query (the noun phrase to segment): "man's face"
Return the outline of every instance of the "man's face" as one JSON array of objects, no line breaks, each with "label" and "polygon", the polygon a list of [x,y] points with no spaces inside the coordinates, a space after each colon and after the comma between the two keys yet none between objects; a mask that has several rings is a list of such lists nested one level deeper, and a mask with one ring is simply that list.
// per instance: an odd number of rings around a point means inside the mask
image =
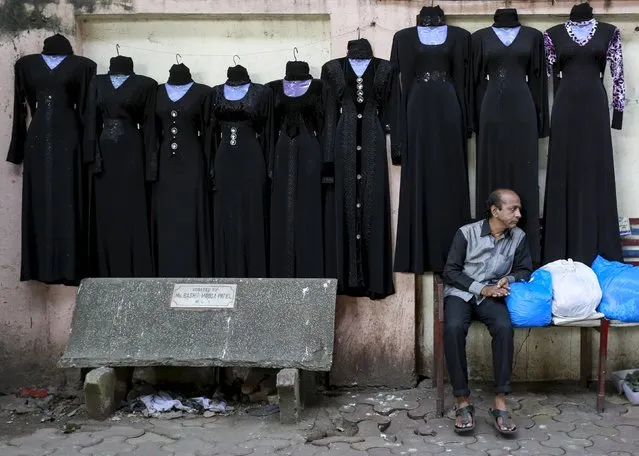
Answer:
[{"label": "man's face", "polygon": [[515,193],[509,192],[504,192],[501,196],[502,205],[501,209],[493,205],[493,215],[509,229],[516,227],[521,217],[521,203],[519,198]]}]

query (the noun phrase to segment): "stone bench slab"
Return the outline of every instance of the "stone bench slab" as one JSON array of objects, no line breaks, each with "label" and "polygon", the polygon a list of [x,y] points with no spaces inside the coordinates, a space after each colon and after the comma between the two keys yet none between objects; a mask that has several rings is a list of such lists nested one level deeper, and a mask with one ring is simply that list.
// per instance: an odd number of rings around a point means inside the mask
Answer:
[{"label": "stone bench slab", "polygon": [[134,366],[236,366],[278,368],[295,368],[313,371],[329,371],[332,363],[336,291],[337,282],[333,279],[234,279],[208,278],[186,279],[151,278],[147,279],[84,279],[78,290],[69,341],[65,352],[57,364],[61,367]]}]

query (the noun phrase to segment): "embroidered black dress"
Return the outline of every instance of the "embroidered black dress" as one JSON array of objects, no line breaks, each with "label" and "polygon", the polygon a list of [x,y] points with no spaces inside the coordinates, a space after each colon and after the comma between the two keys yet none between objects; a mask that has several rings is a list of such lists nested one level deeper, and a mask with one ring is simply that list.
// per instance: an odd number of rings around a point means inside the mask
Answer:
[{"label": "embroidered black dress", "polygon": [[625,90],[620,36],[617,27],[593,20],[590,35],[584,40],[580,40],[571,33],[571,23],[558,25],[549,29],[545,35],[548,63],[552,66],[554,93],[544,213],[544,262],[568,258],[590,265],[598,253],[609,260],[622,261],[622,252],[620,246],[610,118],[608,97],[603,84],[603,73],[608,59],[613,78],[613,107],[612,128],[621,129]]},{"label": "embroidered black dress", "polygon": [[[50,69],[40,53],[20,58],[15,65],[15,87],[12,137],[7,157],[8,161],[17,164],[23,163],[22,224],[22,259],[20,280],[37,280],[44,283],[75,285],[85,276],[87,253],[85,196],[86,188],[83,176],[81,145],[83,129],[80,113],[84,110],[89,83],[96,71],[96,63],[86,58],[69,54],[55,69]],[[27,105],[32,118],[27,130]]]},{"label": "embroidered black dress", "polygon": [[[209,153],[210,149],[207,136],[209,132],[209,103],[210,87],[195,82],[183,97],[174,102],[170,99],[164,84],[160,85],[157,90],[156,121],[160,145],[159,150],[158,176],[154,191],[154,235],[156,246],[157,275],[161,277],[212,277],[210,206],[208,182]],[[149,177],[154,178],[156,163],[148,163]]]},{"label": "embroidered black dress", "polygon": [[334,184],[336,241],[338,293],[353,296],[364,296],[374,299],[381,299],[393,293],[389,182],[386,146],[390,112],[390,97],[394,71],[388,61],[377,58],[372,59],[361,78],[357,77],[346,57],[327,62],[323,67],[321,78],[327,82],[337,100],[336,116],[334,142],[335,180]]},{"label": "embroidered black dress", "polygon": [[267,222],[268,218],[267,163],[272,151],[273,126],[272,121],[272,90],[260,84],[251,83],[248,92],[241,100],[231,101],[224,98],[224,85],[214,87],[212,97],[212,115],[215,149],[212,170],[214,182],[214,270],[217,277],[267,277]]},{"label": "embroidered black dress", "polygon": [[270,277],[300,277],[315,278],[324,277],[324,222],[322,192],[322,170],[332,159],[325,148],[325,133],[332,130],[325,128],[325,113],[328,108],[329,97],[322,81],[312,80],[306,92],[299,96],[293,97],[285,95],[282,79],[267,84],[273,92],[274,106],[274,131],[278,132],[273,157],[269,164],[269,171],[272,178],[270,208],[270,254]]},{"label": "embroidered black dress", "polygon": [[540,249],[538,162],[538,139],[548,136],[548,100],[543,39],[541,32],[530,27],[522,26],[513,42],[507,47],[490,26],[471,34],[476,117],[475,126],[477,137],[477,157],[476,212],[478,216],[485,210],[485,202],[490,192],[498,188],[508,188],[514,190],[521,198],[523,209],[519,225],[526,233],[533,262],[540,262]]},{"label": "embroidered black dress", "polygon": [[84,155],[87,162],[93,163],[93,177],[95,237],[98,267],[97,275],[103,277],[150,277],[154,275],[149,229],[146,177],[154,178],[146,175],[147,163],[156,161],[155,117],[157,84],[153,79],[141,75],[131,74],[121,86],[115,88],[109,75],[99,75],[93,79],[89,92],[89,101],[87,106]]},{"label": "embroidered black dress", "polygon": [[428,271],[442,271],[455,233],[459,227],[469,222],[470,216],[467,163],[467,144],[469,132],[468,100],[469,94],[469,32],[458,27],[448,26],[447,39],[440,45],[425,45],[420,42],[417,26],[398,31],[394,37],[391,59],[400,73],[401,89],[398,82],[395,92],[396,119],[393,123],[392,144],[393,162],[402,166],[395,261],[395,271],[421,274]]}]

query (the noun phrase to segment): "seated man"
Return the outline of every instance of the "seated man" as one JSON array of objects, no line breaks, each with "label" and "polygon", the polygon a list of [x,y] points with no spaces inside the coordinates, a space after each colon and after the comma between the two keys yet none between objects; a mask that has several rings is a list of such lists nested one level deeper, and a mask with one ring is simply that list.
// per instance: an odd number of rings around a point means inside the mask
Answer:
[{"label": "seated man", "polygon": [[508,296],[510,283],[529,279],[532,271],[532,262],[525,234],[517,225],[521,217],[521,205],[519,196],[512,190],[495,190],[488,198],[486,219],[461,227],[455,235],[443,273],[445,285],[444,318],[444,348],[453,394],[457,399],[455,431],[461,433],[471,431],[475,425],[474,407],[470,405],[466,353],[466,338],[472,317],[484,323],[492,336],[492,352],[495,387],[494,407],[490,411],[491,419],[499,432],[506,434],[514,433],[516,428],[506,407],[505,394],[511,392],[511,375],[513,360],[513,330],[508,310],[503,297]]}]

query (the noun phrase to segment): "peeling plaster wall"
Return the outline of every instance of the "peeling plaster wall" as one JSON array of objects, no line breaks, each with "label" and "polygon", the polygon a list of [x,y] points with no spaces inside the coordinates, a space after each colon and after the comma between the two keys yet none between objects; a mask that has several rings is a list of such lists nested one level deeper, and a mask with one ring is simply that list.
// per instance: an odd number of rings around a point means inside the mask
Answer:
[{"label": "peeling plaster wall", "polygon": [[[114,39],[122,46],[121,53],[135,58],[137,70],[163,81],[174,54],[184,48],[183,36],[193,36],[183,54],[207,54],[203,57],[182,55],[200,81],[211,84],[223,82],[225,68],[232,63],[230,56],[238,53],[258,83],[281,76],[285,61],[291,58],[292,45],[297,45],[302,59],[309,61],[315,76],[324,60],[344,55],[347,41],[357,37],[357,28],[372,42],[376,55],[388,58],[394,30],[413,25],[422,3],[411,1],[381,0],[103,0],[0,0],[0,60],[13,63],[19,56],[40,51],[43,39],[57,30],[70,36],[77,52],[95,58],[102,73],[115,50]],[[4,366],[0,389],[56,380],[57,371],[54,366],[66,343],[73,307],[75,288],[19,282],[21,187],[21,168],[0,160],[0,302],[0,362]],[[429,374],[432,349],[432,278],[419,278],[419,300],[416,304],[416,284],[413,275],[395,274],[396,295],[377,303],[364,299],[338,298],[334,366],[330,379],[334,384],[412,386],[418,373]],[[632,148],[639,134],[639,119],[636,114],[639,61],[638,40],[634,25],[639,25],[639,1],[591,1],[599,18],[621,26],[624,43],[628,105],[623,132],[613,132],[620,214],[639,217],[639,201],[635,197],[639,167]],[[577,377],[578,370],[578,331],[569,329],[517,331],[515,377],[521,381]],[[490,24],[493,11],[507,2],[472,0],[439,1],[449,17],[449,22],[473,30]],[[574,1],[507,1],[509,6],[518,8],[523,22],[541,29],[563,20]],[[0,65],[0,145],[0,159],[4,160],[10,137],[13,96],[12,64]],[[491,378],[489,337],[483,329],[474,325],[469,336],[469,366],[473,378]],[[638,330],[611,331],[610,368],[637,366],[639,359],[634,348],[639,342]],[[400,168],[391,166],[392,218],[396,224]],[[544,185],[547,141],[540,142],[540,189]],[[257,50],[282,50],[265,56],[249,55]],[[149,24],[153,24],[159,43],[149,39]],[[139,49],[155,49],[166,53],[149,56]],[[474,166],[474,153],[471,146],[471,170]],[[474,188],[474,172],[470,172],[471,184]]]}]

